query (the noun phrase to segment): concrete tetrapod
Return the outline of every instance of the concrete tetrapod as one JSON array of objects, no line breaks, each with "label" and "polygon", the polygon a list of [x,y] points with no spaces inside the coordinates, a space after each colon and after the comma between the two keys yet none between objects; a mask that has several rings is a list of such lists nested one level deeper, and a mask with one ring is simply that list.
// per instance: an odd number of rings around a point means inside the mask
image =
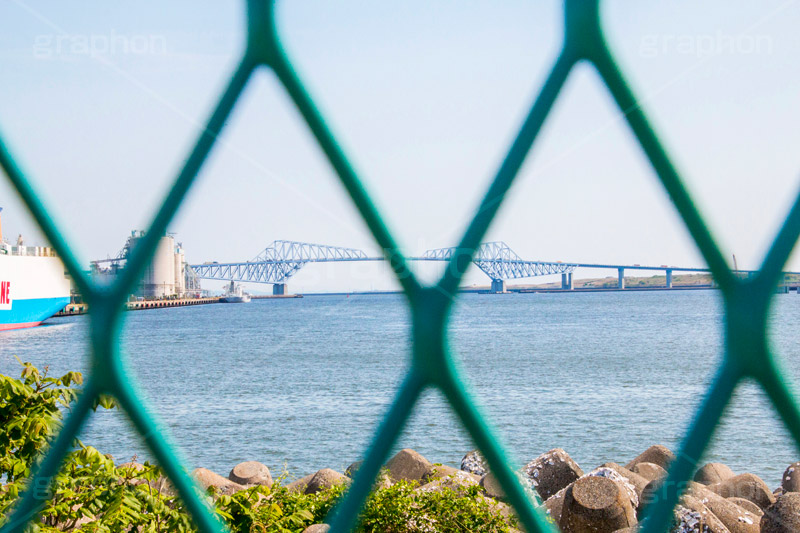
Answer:
[{"label": "concrete tetrapod", "polygon": [[531,483],[542,499],[546,500],[582,476],[584,472],[576,462],[562,448],[557,448],[544,453],[524,466],[524,471]]},{"label": "concrete tetrapod", "polygon": [[273,482],[271,474],[267,466],[257,461],[248,461],[237,464],[230,472],[228,478],[234,482],[243,485],[262,485],[271,486]]},{"label": "concrete tetrapod", "polygon": [[290,492],[295,492],[304,493],[310,481],[314,477],[315,473],[314,474],[310,474],[294,481],[288,484],[285,488]]},{"label": "concrete tetrapod", "polygon": [[485,476],[489,471],[488,464],[482,455],[478,450],[472,450],[465,455],[462,459],[460,467],[461,470],[475,474],[479,476]]},{"label": "concrete tetrapod", "polygon": [[223,495],[230,495],[234,493],[245,489],[245,487],[226,478],[212,471],[205,468],[196,468],[191,475],[204,489],[214,487]]},{"label": "concrete tetrapod", "polygon": [[784,473],[782,480],[781,487],[785,492],[800,492],[800,462],[797,462],[789,465]]},{"label": "concrete tetrapod", "polygon": [[766,509],[761,520],[761,533],[797,533],[800,529],[800,493],[794,492],[789,492],[777,499],[777,501]]},{"label": "concrete tetrapod", "polygon": [[756,504],[761,508],[765,510],[775,502],[775,497],[772,492],[763,480],[754,474],[745,473],[721,482],[707,486],[709,490],[716,493],[725,498],[736,497],[744,498]]},{"label": "concrete tetrapod", "polygon": [[417,452],[411,449],[403,449],[390,459],[385,465],[389,472],[390,477],[395,481],[404,480],[422,482],[423,478],[431,473],[433,466],[427,459]]},{"label": "concrete tetrapod", "polygon": [[743,509],[751,513],[755,516],[759,517],[763,516],[764,512],[761,508],[752,502],[743,498],[733,497],[731,498],[727,498],[726,500],[737,505]]},{"label": "concrete tetrapod", "polygon": [[328,533],[330,530],[330,526],[326,524],[314,524],[304,529],[302,533]]},{"label": "concrete tetrapod", "polygon": [[618,530],[635,525],[637,521],[634,509],[629,495],[621,485],[607,477],[593,476],[584,476],[573,483],[565,492],[562,512],[559,524],[564,533],[612,533]]},{"label": "concrete tetrapod", "polygon": [[645,462],[639,462],[633,468],[633,472],[650,481],[667,477],[667,473],[665,469],[653,463]]},{"label": "concrete tetrapod", "polygon": [[616,463],[605,463],[591,473],[602,473],[603,469],[609,469],[617,473],[624,481],[625,488],[630,489],[632,486],[637,498],[632,498],[632,502],[637,512],[642,506],[642,494],[645,488],[651,481],[632,471],[620,466]]},{"label": "concrete tetrapod", "polygon": [[730,533],[727,527],[698,499],[688,495],[681,497],[681,502],[675,511],[675,517],[678,525],[672,530],[681,533],[687,532],[706,533]]},{"label": "concrete tetrapod", "polygon": [[562,512],[565,493],[568,487],[566,487],[546,500],[544,503],[548,513],[553,519],[555,523],[560,523]]},{"label": "concrete tetrapod", "polygon": [[662,445],[655,445],[650,447],[630,462],[624,466],[627,470],[632,470],[638,463],[647,462],[655,464],[667,470],[668,470],[669,465],[675,458],[674,454],[666,447]]},{"label": "concrete tetrapod", "polygon": [[759,533],[759,528],[760,516],[753,513],[738,505],[734,502],[721,496],[710,490],[704,485],[694,482],[690,483],[688,491],[690,495],[703,503],[728,529],[732,533]]},{"label": "concrete tetrapod", "polygon": [[348,484],[352,481],[348,477],[338,472],[328,468],[325,468],[315,473],[308,482],[304,492],[307,494],[315,494],[320,491],[341,484]]},{"label": "concrete tetrapod", "polygon": [[700,468],[694,475],[694,481],[705,485],[710,485],[722,482],[734,477],[735,477],[735,474],[728,466],[721,463],[707,463]]}]

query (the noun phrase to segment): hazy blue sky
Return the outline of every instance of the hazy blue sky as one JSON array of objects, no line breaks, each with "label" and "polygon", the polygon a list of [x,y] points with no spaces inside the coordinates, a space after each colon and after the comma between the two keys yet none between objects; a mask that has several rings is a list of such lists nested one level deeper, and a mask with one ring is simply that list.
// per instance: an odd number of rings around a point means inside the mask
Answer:
[{"label": "hazy blue sky", "polygon": [[[326,2],[309,0],[280,3],[281,32],[300,73],[407,253],[456,244],[559,49],[562,27],[561,2]],[[131,229],[144,228],[179,168],[243,50],[244,2],[6,0],[0,6],[0,130],[87,260],[116,254]],[[728,256],[735,252],[741,267],[756,267],[798,189],[800,132],[800,5],[796,2],[660,2],[606,1],[602,13],[616,54]],[[504,240],[524,258],[567,261],[699,265],[703,263],[651,170],[592,69],[581,65],[572,75],[487,239]],[[270,73],[262,72],[252,80],[172,228],[191,262],[249,260],[274,239],[290,239],[374,249],[374,242],[305,127]],[[341,265],[307,268],[292,283],[292,290],[368,289],[393,286],[383,266]],[[4,180],[0,188],[5,238],[23,232],[35,241],[33,225]],[[478,272],[468,282],[487,282]]]}]

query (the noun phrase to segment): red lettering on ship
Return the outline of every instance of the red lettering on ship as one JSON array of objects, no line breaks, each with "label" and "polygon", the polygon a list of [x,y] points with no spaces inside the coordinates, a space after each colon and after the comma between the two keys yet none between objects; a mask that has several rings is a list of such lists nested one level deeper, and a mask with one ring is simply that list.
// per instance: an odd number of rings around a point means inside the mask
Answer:
[{"label": "red lettering on ship", "polygon": [[10,281],[2,281],[0,284],[0,305],[7,305],[11,303],[10,294]]}]

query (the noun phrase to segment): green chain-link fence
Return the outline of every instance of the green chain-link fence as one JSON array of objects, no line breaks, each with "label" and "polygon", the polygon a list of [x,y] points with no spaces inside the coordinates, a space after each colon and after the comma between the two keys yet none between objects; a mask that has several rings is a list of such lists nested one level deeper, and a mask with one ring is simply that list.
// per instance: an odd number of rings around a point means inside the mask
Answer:
[{"label": "green chain-link fence", "polygon": [[486,458],[527,532],[543,533],[555,531],[521,485],[493,431],[467,391],[448,344],[447,326],[457,289],[474,252],[495,215],[572,68],[582,60],[595,66],[710,268],[723,296],[725,312],[725,357],[654,502],[646,510],[644,533],[663,533],[669,528],[673,508],[708,444],[738,382],[751,377],[763,387],[796,442],[800,444],[800,413],[767,340],[767,312],[783,267],[800,233],[800,197],[794,204],[756,275],[743,281],[733,274],[607,46],[599,15],[599,0],[564,0],[565,26],[562,50],[440,281],[431,287],[419,284],[354,170],[299,79],[279,40],[272,0],[247,0],[248,37],[245,53],[213,113],[141,243],[132,252],[126,268],[109,288],[91,282],[23,172],[0,139],[0,164],[61,258],[89,306],[91,366],[85,389],[1,532],[18,530],[35,517],[44,502],[41,498],[100,394],[114,395],[179,493],[200,531],[211,533],[225,530],[202,500],[163,431],[154,422],[140,398],[118,348],[124,302],[137,283],[167,227],[191,186],[253,71],[267,67],[275,73],[312,132],[397,275],[411,310],[413,326],[412,365],[373,441],[346,497],[328,518],[334,532],[351,531],[374,480],[420,396],[428,386],[440,389]]}]

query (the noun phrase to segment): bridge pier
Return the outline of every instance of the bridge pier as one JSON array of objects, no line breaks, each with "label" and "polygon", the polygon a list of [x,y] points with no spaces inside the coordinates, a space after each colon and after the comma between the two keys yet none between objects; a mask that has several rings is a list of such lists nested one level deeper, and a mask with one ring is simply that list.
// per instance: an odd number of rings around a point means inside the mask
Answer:
[{"label": "bridge pier", "polygon": [[672,288],[673,286],[673,280],[672,278],[673,272],[671,269],[667,269],[666,272],[666,287],[668,288]]},{"label": "bridge pier", "polygon": [[506,291],[505,280],[499,279],[493,279],[491,283],[491,293],[505,293]]},{"label": "bridge pier", "polygon": [[618,289],[625,289],[624,270],[624,268],[618,268]]},{"label": "bridge pier", "polygon": [[573,290],[573,275],[570,271],[569,273],[562,273],[562,290]]},{"label": "bridge pier", "polygon": [[275,283],[277,284],[273,284],[273,295],[284,295],[288,294],[287,284],[283,283]]}]

